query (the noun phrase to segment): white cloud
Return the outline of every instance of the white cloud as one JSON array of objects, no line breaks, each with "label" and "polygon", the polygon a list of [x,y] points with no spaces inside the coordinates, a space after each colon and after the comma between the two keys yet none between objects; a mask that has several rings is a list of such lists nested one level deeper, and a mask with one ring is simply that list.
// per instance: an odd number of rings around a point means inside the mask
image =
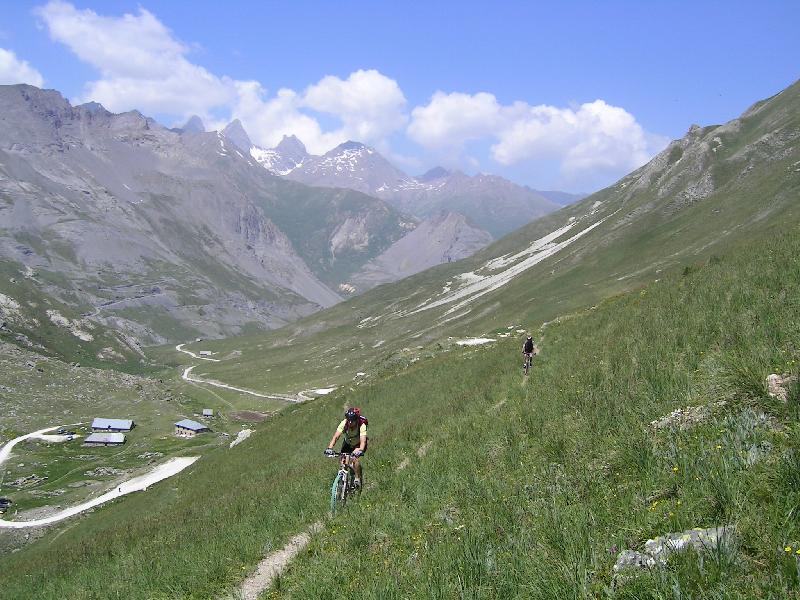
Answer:
[{"label": "white cloud", "polygon": [[43,86],[44,80],[41,74],[26,61],[18,58],[13,51],[0,48],[0,84],[4,85],[9,84],[14,84],[25,83],[39,87]]},{"label": "white cloud", "polygon": [[[302,140],[311,153],[321,154],[350,139],[386,147],[386,137],[404,126],[407,119],[403,111],[406,101],[397,82],[374,70],[358,70],[344,80],[334,76],[326,76],[317,83],[308,87],[302,94],[289,89],[281,89],[271,98],[257,81],[237,82],[238,98],[233,108],[233,117],[240,119],[253,140],[261,146],[274,146],[285,135],[295,135]],[[334,116],[340,121],[340,126],[330,131],[323,131],[319,122],[309,110]]]},{"label": "white cloud", "polygon": [[120,17],[104,17],[91,10],[78,10],[70,3],[54,0],[36,9],[36,13],[45,23],[53,39],[64,44],[82,60],[99,70],[102,78],[87,85],[81,101],[93,100],[101,103],[114,112],[137,109],[147,113],[163,113],[186,116],[196,113],[206,117],[210,110],[231,102],[235,94],[235,84],[228,78],[220,78],[187,60],[188,47],[174,38],[171,33],[153,14],[140,7],[138,15],[126,14]]},{"label": "white cloud", "polygon": [[406,100],[397,82],[375,70],[359,70],[354,72],[345,80],[332,76],[326,76],[319,82],[306,89],[302,104],[316,111],[334,115],[342,121],[342,132],[352,139],[368,143],[378,142],[405,125],[407,118],[404,111]]},{"label": "white cloud", "polygon": [[[188,60],[189,47],[175,38],[170,30],[151,13],[142,8],[135,14],[112,17],[102,16],[91,10],[80,10],[64,0],[53,0],[35,11],[47,27],[53,39],[64,44],[82,60],[99,70],[101,78],[88,84],[79,102],[95,100],[115,112],[137,109],[147,114],[173,115],[181,120],[196,113],[215,126],[224,126],[213,114],[228,110],[231,118],[239,118],[253,140],[261,146],[274,146],[284,134],[296,134],[312,152],[323,153],[347,139],[353,139],[367,143],[382,144],[387,136],[405,125],[407,118],[404,112],[406,101],[397,82],[374,70],[357,70],[346,79],[328,75],[301,93],[288,89],[281,89],[272,97],[257,81],[235,81],[228,77],[215,75]],[[315,112],[330,114],[341,123],[333,131],[323,131]]]},{"label": "white cloud", "polygon": [[233,107],[232,116],[240,120],[254,143],[264,147],[274,147],[284,135],[296,135],[312,153],[323,153],[345,140],[341,135],[323,132],[317,120],[301,112],[302,98],[292,89],[280,89],[273,98],[267,97],[266,92],[257,81],[237,82],[237,99]]},{"label": "white cloud", "polygon": [[[53,0],[35,10],[53,39],[65,45],[82,60],[97,69],[99,78],[87,84],[79,101],[96,100],[114,112],[137,109],[145,113],[173,117],[178,122],[195,113],[213,126],[221,129],[229,119],[239,118],[253,141],[264,148],[276,145],[284,135],[297,135],[313,154],[321,154],[349,138],[371,144],[388,156],[394,157],[389,138],[401,130],[443,164],[453,166],[474,164],[476,151],[502,166],[523,165],[530,169],[557,164],[562,182],[576,190],[582,182],[603,183],[642,164],[665,144],[665,140],[646,132],[628,111],[600,100],[569,108],[515,102],[504,106],[490,93],[435,92],[428,104],[415,107],[408,119],[406,98],[397,82],[376,70],[357,70],[345,78],[329,75],[299,91],[284,88],[270,93],[258,81],[239,81],[213,73],[189,60],[190,48],[176,37],[155,15],[140,7],[135,15],[103,16],[91,10],[80,10],[64,0]],[[42,85],[41,75],[10,52],[0,49],[0,80],[14,79]],[[420,163],[414,158],[401,157],[406,166]],[[465,147],[474,155],[467,158]]]},{"label": "white cloud", "polygon": [[502,109],[493,94],[483,93],[472,95],[461,93],[446,94],[442,92],[436,92],[428,105],[415,107],[412,112],[412,118],[407,131],[411,138],[424,147],[435,150],[461,148],[466,142],[486,137],[498,129]]},{"label": "white cloud", "polygon": [[452,157],[453,152],[461,152],[466,142],[484,139],[492,143],[490,154],[495,161],[504,166],[530,161],[554,161],[560,165],[561,177],[566,182],[595,179],[600,173],[609,176],[621,175],[643,164],[663,147],[664,140],[646,133],[632,115],[622,108],[610,105],[602,100],[586,103],[574,109],[542,105],[533,106],[521,101],[502,106],[493,95],[486,93],[470,94],[436,92],[428,105],[415,108],[407,131],[410,137],[429,151]]}]

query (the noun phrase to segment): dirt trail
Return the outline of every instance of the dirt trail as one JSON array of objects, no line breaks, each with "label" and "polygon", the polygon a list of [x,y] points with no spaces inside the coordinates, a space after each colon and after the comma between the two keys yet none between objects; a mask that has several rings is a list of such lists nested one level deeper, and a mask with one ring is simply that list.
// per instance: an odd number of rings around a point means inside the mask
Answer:
[{"label": "dirt trail", "polygon": [[239,590],[239,594],[233,597],[243,600],[257,600],[261,593],[270,587],[275,578],[285,570],[291,560],[309,544],[312,535],[322,530],[323,526],[322,522],[317,522],[309,527],[307,531],[295,536],[281,549],[269,554],[259,563],[255,572],[244,580]]},{"label": "dirt trail", "polygon": [[175,349],[180,352],[187,354],[196,359],[209,361],[212,362],[222,362],[218,359],[210,358],[202,356],[188,350],[182,348],[185,344],[183,343],[176,346]]},{"label": "dirt trail", "polygon": [[[246,394],[262,398],[279,400],[292,403],[298,403],[313,399],[305,393],[308,392],[318,392],[324,390],[309,390],[297,393],[295,396],[284,394],[263,394],[255,391],[237,387],[211,380],[204,379],[191,375],[192,370],[198,365],[193,365],[184,369],[182,375],[182,379],[192,384],[202,384]],[[183,348],[184,344],[177,344],[175,350],[187,354],[196,359],[214,362],[223,362],[218,359],[204,357]],[[230,403],[224,400],[217,395],[224,403],[231,407]],[[326,388],[322,395],[329,392]],[[212,393],[214,393],[210,390],[206,390]]]},{"label": "dirt trail", "polygon": [[[429,440],[424,442],[421,446],[417,448],[416,453],[417,457],[421,459],[425,456],[433,444],[433,440]],[[411,463],[411,459],[407,456],[396,466],[396,471],[400,471],[406,469]]]},{"label": "dirt trail", "polygon": [[23,441],[29,439],[39,439],[51,442],[62,442],[69,441],[72,437],[65,435],[45,435],[47,432],[59,429],[81,425],[83,423],[74,423],[67,425],[59,425],[38,430],[31,433],[20,436],[7,442],[0,450],[0,464],[6,461],[11,456],[11,452],[14,446]]},{"label": "dirt trail", "polygon": [[7,528],[18,529],[32,527],[39,527],[51,524],[73,516],[114,499],[127,494],[147,489],[151,485],[178,473],[195,462],[199,457],[187,457],[173,458],[162,464],[146,474],[127,480],[110,491],[84,503],[60,511],[48,517],[29,521],[8,521],[0,519],[0,528]]},{"label": "dirt trail", "polygon": [[233,386],[226,384],[193,376],[190,374],[196,365],[185,368],[181,378],[192,383],[200,383],[251,395],[262,398],[279,400],[287,402],[296,403],[302,402],[310,398],[300,394],[296,397],[280,394],[263,394],[250,390]]}]

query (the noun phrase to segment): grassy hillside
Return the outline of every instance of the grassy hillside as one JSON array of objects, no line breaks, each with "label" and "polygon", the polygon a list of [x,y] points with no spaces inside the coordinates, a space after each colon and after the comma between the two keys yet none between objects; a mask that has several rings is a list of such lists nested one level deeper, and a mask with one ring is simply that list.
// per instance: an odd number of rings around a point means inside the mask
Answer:
[{"label": "grassy hillside", "polygon": [[83,318],[81,311],[90,311],[92,307],[81,303],[70,305],[58,300],[50,293],[53,287],[70,287],[62,274],[50,271],[27,269],[19,263],[0,260],[0,341],[7,342],[66,361],[107,368],[111,367],[130,372],[141,372],[149,367],[144,354],[136,342],[104,325]]},{"label": "grassy hillside", "polygon": [[[478,349],[457,349],[378,375],[368,384],[284,410],[236,449],[216,449],[176,478],[99,510],[4,560],[0,588],[11,598],[210,598],[234,588],[263,555],[326,514],[328,486],[336,467],[320,455],[346,403],[360,405],[370,417],[371,443],[366,462],[367,489],[363,497],[317,535],[267,597],[334,598],[355,594],[368,598],[691,597],[717,598],[788,597],[798,593],[800,527],[795,517],[800,503],[800,398],[795,387],[785,404],[767,397],[763,383],[767,373],[797,373],[800,283],[800,230],[793,227],[786,232],[678,272],[547,326],[532,377],[522,380],[517,339]],[[730,552],[676,555],[666,567],[615,581],[612,570],[619,549],[641,549],[647,538],[690,528],[734,525],[737,542]],[[686,429],[656,429],[649,423],[685,406],[706,406],[708,413]]]},{"label": "grassy hillside", "polygon": [[[448,337],[493,335],[520,321],[535,325],[649,282],[694,261],[703,260],[770,232],[776,225],[797,223],[800,218],[800,86],[800,82],[753,107],[740,118],[721,126],[695,127],[646,165],[606,189],[520,229],[464,261],[442,265],[396,283],[378,287],[354,299],[273,332],[230,338],[209,344],[220,353],[239,351],[238,359],[210,365],[207,371],[217,379],[267,391],[288,392],[310,387],[350,383],[359,371],[371,376],[389,365],[438,352]],[[520,267],[539,250],[519,255],[553,232],[562,232],[549,242],[562,246],[536,264]],[[475,281],[499,279],[519,266],[519,273],[482,294],[467,291]]]}]

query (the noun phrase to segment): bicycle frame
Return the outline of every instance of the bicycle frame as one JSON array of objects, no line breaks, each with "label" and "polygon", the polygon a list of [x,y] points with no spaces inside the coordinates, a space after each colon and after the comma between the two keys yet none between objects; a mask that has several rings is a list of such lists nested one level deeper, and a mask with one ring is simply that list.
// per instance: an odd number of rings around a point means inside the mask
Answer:
[{"label": "bicycle frame", "polygon": [[337,505],[344,506],[347,500],[348,495],[353,492],[353,481],[355,477],[355,473],[352,464],[353,457],[347,453],[334,452],[330,457],[340,457],[340,467],[334,480],[331,492],[331,513],[335,514]]}]

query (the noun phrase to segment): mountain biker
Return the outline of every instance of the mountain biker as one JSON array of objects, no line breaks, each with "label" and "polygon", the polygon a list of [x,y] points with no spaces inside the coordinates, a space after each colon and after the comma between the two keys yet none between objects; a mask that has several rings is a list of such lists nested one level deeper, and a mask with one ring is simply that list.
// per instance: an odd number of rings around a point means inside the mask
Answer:
[{"label": "mountain biker", "polygon": [[334,455],[333,447],[340,436],[344,436],[341,450],[341,454],[351,454],[352,462],[356,475],[354,483],[356,487],[360,487],[362,476],[361,464],[358,458],[364,455],[367,449],[368,443],[367,428],[368,420],[360,414],[360,408],[352,407],[347,409],[344,420],[342,420],[332,438],[325,452],[326,455]]},{"label": "mountain biker", "polygon": [[523,345],[522,352],[526,361],[532,361],[532,356],[534,352],[534,344],[531,335],[528,335],[526,340]]}]

